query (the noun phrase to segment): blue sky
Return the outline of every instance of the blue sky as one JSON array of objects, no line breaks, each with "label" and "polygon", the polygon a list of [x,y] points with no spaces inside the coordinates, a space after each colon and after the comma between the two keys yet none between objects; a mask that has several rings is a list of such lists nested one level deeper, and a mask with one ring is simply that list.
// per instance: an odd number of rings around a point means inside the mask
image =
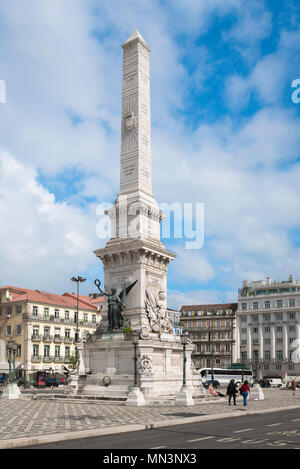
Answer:
[{"label": "blue sky", "polygon": [[61,292],[72,289],[69,278],[77,273],[86,275],[85,293],[93,290],[93,278],[103,276],[101,264],[92,252],[105,243],[96,236],[97,204],[104,202],[113,202],[119,187],[122,44],[137,28],[151,48],[151,101],[152,123],[153,189],[157,202],[203,203],[205,208],[205,242],[200,250],[186,250],[184,239],[164,239],[165,246],[179,255],[170,266],[168,280],[168,300],[171,307],[187,304],[234,301],[242,280],[256,280],[268,277],[284,279],[291,273],[299,278],[300,213],[299,209],[300,105],[292,101],[292,81],[300,77],[300,7],[298,1],[192,0],[102,0],[53,0],[49,2],[34,0],[2,0],[0,7],[0,78],[6,82],[6,104],[0,104],[0,204],[1,225],[0,283]]}]

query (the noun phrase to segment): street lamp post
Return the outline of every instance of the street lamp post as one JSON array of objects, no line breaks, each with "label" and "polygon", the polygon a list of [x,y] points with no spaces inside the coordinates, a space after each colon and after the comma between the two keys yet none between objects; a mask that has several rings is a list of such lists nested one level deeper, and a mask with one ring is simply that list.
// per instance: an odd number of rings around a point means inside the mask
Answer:
[{"label": "street lamp post", "polygon": [[128,406],[143,406],[145,405],[145,401],[144,396],[138,384],[138,376],[137,363],[138,359],[137,354],[137,348],[139,340],[140,332],[141,331],[134,331],[131,333],[133,348],[134,346],[134,354],[133,358],[134,366],[134,385],[130,392],[129,392],[125,405]]},{"label": "street lamp post", "polygon": [[187,360],[186,351],[186,347],[190,341],[189,342],[189,337],[188,333],[184,333],[180,335],[181,341],[181,343],[183,347],[183,384],[180,390],[177,394],[175,398],[175,403],[174,401],[175,406],[189,406],[194,405],[194,401],[193,399],[191,390],[189,390],[186,384],[186,364]]},{"label": "street lamp post", "polygon": [[255,382],[257,383],[259,381],[258,376],[259,375],[258,364],[259,364],[258,359],[259,358],[255,357]]},{"label": "street lamp post", "polygon": [[86,278],[79,276],[75,277],[72,277],[71,280],[72,281],[77,283],[77,293],[76,318],[76,335],[75,339],[76,347],[76,364],[78,361],[78,345],[79,327],[79,283],[82,283],[86,281]]},{"label": "street lamp post", "polygon": [[188,333],[184,333],[179,337],[181,338],[181,342],[183,346],[183,383],[182,390],[186,390],[186,363],[187,359],[186,354],[186,345],[188,344],[189,338]]},{"label": "street lamp post", "polygon": [[11,349],[9,344],[11,343],[8,343],[8,361],[9,367],[8,382],[11,383]]},{"label": "street lamp post", "polygon": [[9,340],[8,344],[7,345],[8,354],[9,370],[9,380],[8,384],[6,388],[3,392],[2,395],[2,399],[18,399],[18,398],[21,393],[19,388],[16,382],[15,363],[15,359],[16,353],[18,346],[18,344],[12,340]]},{"label": "street lamp post", "polygon": [[[8,343],[8,347],[9,357],[8,361],[9,363],[9,382],[11,383],[15,383],[15,377],[16,379],[15,370],[15,357],[17,348],[17,344],[13,341],[11,339]],[[12,363],[12,367],[11,366],[11,361]],[[12,371],[11,372],[11,367],[12,369]],[[13,357],[13,358],[10,357],[14,356]]]},{"label": "street lamp post", "polygon": [[14,344],[13,347],[13,383],[15,383],[16,379],[15,364],[15,358],[16,354],[17,344]]},{"label": "street lamp post", "polygon": [[53,389],[53,369],[51,366],[50,368],[49,372],[50,370],[51,384],[51,389]]},{"label": "street lamp post", "polygon": [[244,356],[242,352],[242,384],[244,381]]},{"label": "street lamp post", "polygon": [[133,331],[132,334],[132,341],[134,348],[134,355],[133,359],[134,363],[134,386],[135,388],[138,387],[138,383],[137,364],[137,359],[138,361],[137,354],[137,347],[139,339],[139,332],[137,331]]},{"label": "street lamp post", "polygon": [[213,345],[211,341],[211,332],[209,332],[209,343],[211,350],[211,379],[214,380],[214,376],[213,363]]},{"label": "street lamp post", "polygon": [[[244,371],[246,367],[247,357],[246,355],[245,357],[245,346],[242,346],[241,349],[241,354],[242,370],[242,382],[244,381],[245,373]],[[246,361],[245,359],[246,357]]]}]

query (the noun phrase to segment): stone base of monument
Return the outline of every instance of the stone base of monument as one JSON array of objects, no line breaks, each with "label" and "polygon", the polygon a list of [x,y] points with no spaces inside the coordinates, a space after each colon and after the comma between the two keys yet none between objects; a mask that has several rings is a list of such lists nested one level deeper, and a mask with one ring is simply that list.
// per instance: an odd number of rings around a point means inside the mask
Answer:
[{"label": "stone base of monument", "polygon": [[20,397],[21,393],[21,392],[19,388],[16,383],[9,383],[5,388],[2,394],[1,398],[4,399],[17,399]]},{"label": "stone base of monument", "polygon": [[132,388],[128,395],[125,405],[128,406],[136,407],[137,406],[143,406],[146,404],[145,401],[144,396],[140,389],[137,387],[133,388]]},{"label": "stone base of monument", "polygon": [[193,406],[195,403],[193,397],[193,395],[192,390],[186,387],[182,387],[180,391],[176,396],[175,401],[175,406],[184,406],[182,407],[189,406]]},{"label": "stone base of monument", "polygon": [[250,391],[249,399],[258,400],[264,400],[264,396],[263,389],[258,385],[260,384],[254,384],[253,388]]},{"label": "stone base of monument", "polygon": [[64,392],[64,394],[68,395],[69,394],[73,394],[78,392],[79,376],[78,374],[71,374],[68,379],[68,383],[66,387],[65,385]]},{"label": "stone base of monument", "polygon": [[[180,337],[173,335],[164,336],[152,333],[145,339],[140,339],[137,346],[138,361],[137,365],[138,377],[138,390],[133,389],[134,383],[133,371],[134,367],[134,352],[131,339],[125,335],[119,334],[104,334],[100,337],[80,345],[78,349],[80,354],[81,371],[84,367],[84,373],[79,374],[76,394],[97,396],[107,399],[126,399],[126,405],[141,405],[143,401],[147,404],[160,399],[174,401],[182,387],[183,371],[183,352]],[[186,348],[187,363],[186,370],[186,379],[187,385],[193,397],[199,397],[205,394],[200,376],[196,372],[191,362],[191,354],[194,348],[194,344],[188,344]],[[190,402],[190,399],[185,398],[185,402]]]}]

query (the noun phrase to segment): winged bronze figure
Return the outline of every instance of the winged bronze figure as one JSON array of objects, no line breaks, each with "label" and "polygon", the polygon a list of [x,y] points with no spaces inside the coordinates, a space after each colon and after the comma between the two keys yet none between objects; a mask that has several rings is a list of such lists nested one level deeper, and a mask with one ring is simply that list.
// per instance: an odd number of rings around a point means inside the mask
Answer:
[{"label": "winged bronze figure", "polygon": [[129,293],[134,286],[138,281],[138,279],[130,285],[126,287],[125,285],[121,292],[117,296],[117,289],[114,287],[111,288],[111,293],[107,293],[101,289],[101,283],[97,278],[94,282],[101,294],[102,294],[108,297],[108,332],[119,330],[123,327],[124,323],[124,318],[122,313],[126,306],[126,300]]}]

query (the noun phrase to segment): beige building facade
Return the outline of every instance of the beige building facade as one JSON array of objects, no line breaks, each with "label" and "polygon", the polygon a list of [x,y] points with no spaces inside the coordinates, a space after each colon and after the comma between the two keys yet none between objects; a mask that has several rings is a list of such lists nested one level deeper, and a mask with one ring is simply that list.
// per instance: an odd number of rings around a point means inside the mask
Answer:
[{"label": "beige building facade", "polygon": [[236,317],[237,303],[226,304],[190,305],[180,306],[180,323],[183,328],[183,332],[188,332],[190,338],[196,346],[196,348],[192,356],[193,361],[196,368],[204,368],[209,367],[222,368],[226,368],[236,361]]},{"label": "beige building facade", "polygon": [[[59,373],[70,364],[70,358],[75,355],[76,346],[77,314],[77,295],[70,293],[60,295],[34,290],[25,289],[17,287],[6,286],[0,288],[0,373],[8,373],[8,354],[7,345],[11,339],[18,345],[15,358],[17,375],[21,375],[21,369],[31,377],[36,371],[50,370]],[[91,297],[79,295],[78,340],[90,333],[94,333],[101,320],[103,298],[91,295]]]},{"label": "beige building facade", "polygon": [[245,363],[255,370],[258,379],[273,377],[285,378],[287,376],[300,376],[300,280],[295,280],[291,274],[287,281],[272,281],[270,277],[265,280],[248,282],[244,281],[238,295],[237,326],[237,361]]}]

